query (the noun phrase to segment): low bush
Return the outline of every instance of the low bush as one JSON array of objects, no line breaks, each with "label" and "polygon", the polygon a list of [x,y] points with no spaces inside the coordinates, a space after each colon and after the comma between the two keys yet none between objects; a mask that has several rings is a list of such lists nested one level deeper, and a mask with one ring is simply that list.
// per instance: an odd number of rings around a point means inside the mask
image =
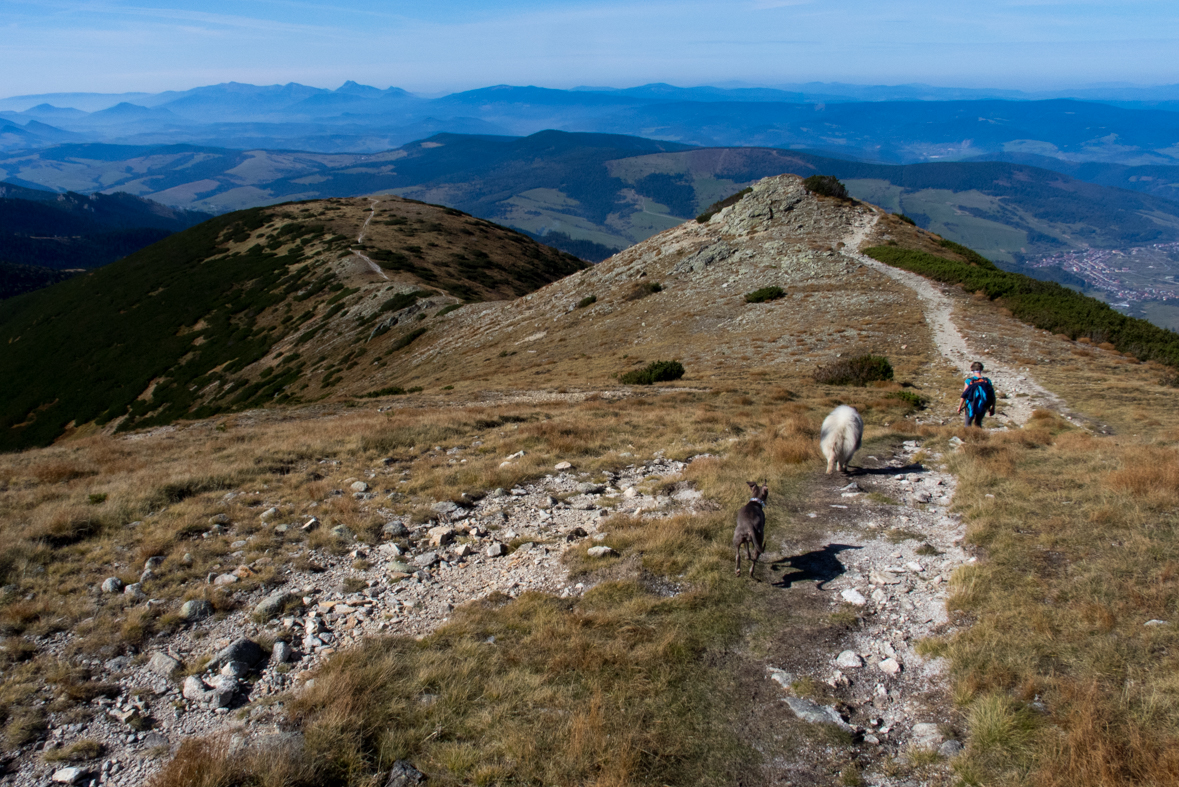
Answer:
[{"label": "low bush", "polygon": [[423,327],[414,330],[406,334],[392,344],[389,352],[395,352],[408,346],[425,333],[427,329]]},{"label": "low bush", "polygon": [[362,398],[375,398],[394,395],[404,395],[407,391],[399,386],[391,386],[367,392],[361,395]]},{"label": "low bush", "polygon": [[928,403],[928,399],[910,391],[895,391],[886,395],[886,398],[901,400],[916,409],[924,409]]},{"label": "low bush", "polygon": [[444,307],[438,311],[435,315],[435,317],[441,317],[454,311],[461,308],[464,304],[451,304]]},{"label": "low bush", "polygon": [[597,302],[597,299],[595,295],[590,295],[583,298],[577,303],[576,308],[585,308]]},{"label": "low bush", "polygon": [[407,308],[415,303],[418,299],[429,297],[432,293],[420,290],[407,293],[400,293],[386,300],[380,307],[379,312],[394,312]]},{"label": "low bush", "polygon": [[887,358],[868,354],[838,360],[830,364],[818,367],[812,375],[819,384],[865,386],[868,382],[892,380],[894,374],[893,369]]},{"label": "low bush", "polygon": [[709,206],[706,210],[696,217],[696,222],[701,224],[709,221],[714,214],[740,201],[745,196],[752,192],[752,188],[748,187],[732,195]]},{"label": "low bush", "polygon": [[642,282],[635,285],[629,293],[625,296],[625,300],[630,301],[638,300],[644,298],[662,291],[663,289],[662,285],[657,282]]},{"label": "low bush", "polygon": [[779,299],[784,297],[786,293],[781,287],[775,286],[764,287],[746,294],[744,297],[746,303],[762,303]]},{"label": "low bush", "polygon": [[619,378],[620,382],[627,385],[649,385],[658,382],[678,380],[683,377],[685,370],[680,361],[656,361],[641,369],[623,373]]},{"label": "low bush", "polygon": [[892,214],[902,221],[906,223],[911,225],[916,226],[916,222],[910,217],[902,213],[897,213]]},{"label": "low bush", "polygon": [[825,196],[845,200],[851,199],[845,187],[836,177],[827,175],[812,175],[803,180],[803,185],[806,190],[819,196]]}]

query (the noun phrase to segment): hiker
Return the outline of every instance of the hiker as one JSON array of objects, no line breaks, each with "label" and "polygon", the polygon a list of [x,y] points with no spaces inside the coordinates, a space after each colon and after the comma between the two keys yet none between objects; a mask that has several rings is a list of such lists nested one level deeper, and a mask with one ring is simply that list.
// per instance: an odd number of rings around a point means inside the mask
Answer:
[{"label": "hiker", "polygon": [[982,363],[976,361],[971,364],[969,376],[965,379],[958,409],[958,413],[965,411],[964,425],[968,427],[972,425],[981,427],[984,413],[988,411],[991,416],[995,416],[995,393],[990,380],[983,375],[984,367]]}]

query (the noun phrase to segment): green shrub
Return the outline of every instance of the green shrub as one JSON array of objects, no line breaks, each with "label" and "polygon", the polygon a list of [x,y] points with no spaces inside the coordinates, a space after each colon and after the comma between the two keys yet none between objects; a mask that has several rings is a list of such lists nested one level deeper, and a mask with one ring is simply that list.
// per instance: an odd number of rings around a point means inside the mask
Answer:
[{"label": "green shrub", "polygon": [[928,403],[927,399],[917,394],[910,391],[897,391],[887,394],[886,398],[897,399],[907,403],[916,409],[924,409]]},{"label": "green shrub", "polygon": [[911,225],[916,226],[916,222],[910,217],[902,213],[896,213],[892,214],[902,221]]},{"label": "green shrub", "polygon": [[577,303],[576,307],[578,309],[587,307],[597,302],[596,295],[590,295],[583,298]]},{"label": "green shrub", "polygon": [[619,379],[621,383],[629,385],[649,385],[658,382],[677,380],[683,377],[685,370],[680,361],[657,361],[653,362],[643,369],[630,371],[622,374]]},{"label": "green shrub", "polygon": [[451,304],[444,307],[438,311],[435,315],[435,317],[441,317],[451,312],[461,308],[464,304]]},{"label": "green shrub", "polygon": [[404,388],[397,386],[391,386],[374,390],[361,395],[362,398],[375,398],[394,395],[403,395],[407,392]]},{"label": "green shrub", "polygon": [[732,195],[712,204],[702,213],[696,217],[697,223],[705,223],[710,220],[714,214],[738,202],[745,196],[752,192],[752,187],[748,187]]},{"label": "green shrub", "polygon": [[768,286],[748,293],[744,296],[747,303],[761,303],[776,300],[782,298],[786,295],[785,291],[780,287],[776,286]]},{"label": "green shrub", "polygon": [[407,389],[407,393],[413,394],[414,393],[419,393],[424,390],[422,386],[415,386]]},{"label": "green shrub", "polygon": [[390,351],[394,352],[408,346],[425,333],[427,329],[423,327],[414,330],[404,335],[393,344]]},{"label": "green shrub", "polygon": [[892,380],[894,373],[891,364],[884,356],[862,355],[835,361],[830,364],[816,368],[813,377],[819,384],[865,386],[868,382]]},{"label": "green shrub", "polygon": [[432,293],[422,290],[406,293],[401,293],[386,300],[380,307],[379,312],[384,312],[399,311],[413,305],[418,299],[429,297]]},{"label": "green shrub", "polygon": [[638,300],[644,298],[662,291],[663,289],[662,285],[657,282],[642,282],[635,285],[629,293],[625,296],[625,300],[630,301]]},{"label": "green shrub", "polygon": [[850,200],[849,196],[845,186],[835,176],[823,175],[812,175],[803,180],[805,190],[817,195],[831,197],[843,200]]},{"label": "green shrub", "polygon": [[868,248],[865,253],[881,262],[911,271],[940,282],[959,284],[970,292],[980,292],[1009,308],[1015,318],[1051,333],[1063,334],[1072,339],[1087,338],[1096,343],[1109,342],[1120,352],[1131,354],[1140,360],[1154,360],[1179,368],[1179,334],[1156,326],[1146,321],[1121,314],[1102,302],[1055,283],[1037,280],[1020,274],[1003,271],[977,253],[947,240],[940,244],[967,257],[971,262],[957,261],[924,252],[895,247],[883,246]]},{"label": "green shrub", "polygon": [[107,493],[92,493],[88,495],[88,500],[91,505],[98,505],[104,503],[108,497]]}]

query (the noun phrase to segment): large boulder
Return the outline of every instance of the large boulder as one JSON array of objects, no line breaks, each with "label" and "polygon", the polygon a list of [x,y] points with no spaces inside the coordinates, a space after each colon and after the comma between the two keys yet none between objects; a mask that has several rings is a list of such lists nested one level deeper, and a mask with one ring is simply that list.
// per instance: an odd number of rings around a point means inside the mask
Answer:
[{"label": "large boulder", "polygon": [[185,602],[181,606],[179,612],[180,617],[187,621],[191,622],[203,619],[212,615],[214,611],[212,604],[208,601],[204,599],[192,599]]},{"label": "large boulder", "polygon": [[157,652],[152,654],[148,664],[149,669],[153,672],[164,677],[171,677],[174,673],[180,669],[181,665],[180,661],[165,653],[161,652]]},{"label": "large boulder", "polygon": [[282,613],[285,609],[296,597],[289,592],[280,590],[270,594],[257,604],[253,612],[255,618],[263,622],[271,619]]},{"label": "large boulder", "polygon": [[216,654],[207,666],[213,670],[231,662],[241,662],[253,667],[265,659],[266,653],[259,644],[247,638],[243,637],[236,640]]}]

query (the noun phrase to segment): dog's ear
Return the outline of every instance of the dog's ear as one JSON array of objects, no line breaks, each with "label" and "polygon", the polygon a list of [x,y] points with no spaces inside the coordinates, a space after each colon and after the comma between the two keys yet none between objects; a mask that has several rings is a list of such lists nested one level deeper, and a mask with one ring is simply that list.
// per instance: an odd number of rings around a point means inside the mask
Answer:
[{"label": "dog's ear", "polygon": [[747,485],[756,493],[758,490],[758,486],[756,482],[752,481],[747,481]]}]

